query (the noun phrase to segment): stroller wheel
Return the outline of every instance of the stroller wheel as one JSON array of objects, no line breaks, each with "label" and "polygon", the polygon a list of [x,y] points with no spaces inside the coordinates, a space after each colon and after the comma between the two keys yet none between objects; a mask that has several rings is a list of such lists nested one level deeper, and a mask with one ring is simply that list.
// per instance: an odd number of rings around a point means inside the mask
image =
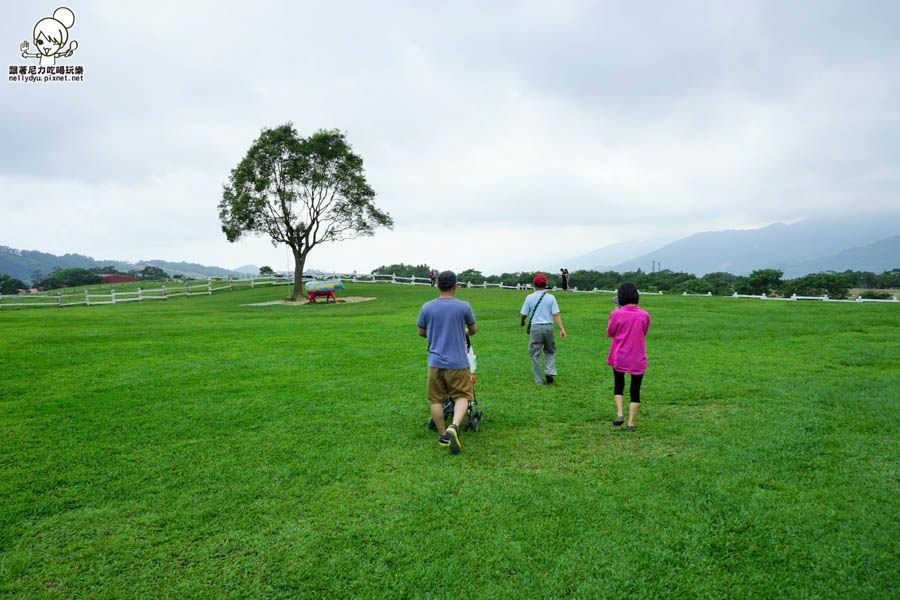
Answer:
[{"label": "stroller wheel", "polygon": [[477,432],[480,426],[480,424],[483,419],[483,412],[479,410],[475,413],[474,418],[472,422],[472,426],[473,430]]}]

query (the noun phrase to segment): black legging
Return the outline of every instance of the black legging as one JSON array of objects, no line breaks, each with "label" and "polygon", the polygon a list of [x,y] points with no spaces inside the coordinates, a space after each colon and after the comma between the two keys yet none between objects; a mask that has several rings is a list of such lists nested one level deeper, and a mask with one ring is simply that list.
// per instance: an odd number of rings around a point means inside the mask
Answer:
[{"label": "black legging", "polygon": [[[630,401],[633,403],[640,403],[640,389],[643,377],[643,374],[637,375],[632,374],[631,377],[629,390],[630,396]],[[625,384],[625,373],[613,369],[614,379],[614,395],[623,395]]]}]

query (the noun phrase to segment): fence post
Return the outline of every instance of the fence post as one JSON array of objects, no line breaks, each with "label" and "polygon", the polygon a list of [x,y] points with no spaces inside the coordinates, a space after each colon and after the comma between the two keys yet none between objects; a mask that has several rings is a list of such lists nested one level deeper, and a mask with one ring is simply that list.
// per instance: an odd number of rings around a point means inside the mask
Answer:
[{"label": "fence post", "polygon": [[61,307],[61,295],[59,292],[57,295],[57,306],[60,307]]},{"label": "fence post", "polygon": [[163,299],[167,301],[167,292],[166,287],[167,286],[163,285],[162,286]]},{"label": "fence post", "polygon": [[185,281],[184,284],[184,291],[185,297],[190,297],[189,286],[187,281]]},{"label": "fence post", "polygon": [[251,274],[250,279],[250,286],[252,290],[254,287],[254,278]]},{"label": "fence post", "polygon": [[85,304],[86,306],[90,306],[89,294],[87,289],[85,289]]},{"label": "fence post", "polygon": [[208,280],[208,295],[212,295],[212,285],[211,280]]},{"label": "fence post", "polygon": [[137,289],[137,295],[138,301],[142,301],[143,300],[142,295],[142,289],[143,288],[139,287]]},{"label": "fence post", "polygon": [[116,302],[115,289],[111,289],[110,292],[112,293],[110,293],[112,304],[115,304]]}]

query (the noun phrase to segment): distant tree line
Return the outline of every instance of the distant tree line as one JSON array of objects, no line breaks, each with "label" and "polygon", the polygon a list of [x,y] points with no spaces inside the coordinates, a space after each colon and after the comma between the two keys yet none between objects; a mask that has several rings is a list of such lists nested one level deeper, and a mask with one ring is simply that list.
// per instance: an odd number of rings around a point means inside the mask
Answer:
[{"label": "distant tree line", "polygon": [[429,271],[433,268],[426,264],[416,265],[408,265],[401,263],[379,267],[373,270],[371,274],[382,275],[395,275],[399,277],[412,277],[429,278]]},{"label": "distant tree line", "polygon": [[[584,290],[600,289],[615,290],[624,281],[633,281],[641,291],[654,292],[724,295],[738,294],[780,296],[821,296],[825,294],[836,299],[846,298],[850,289],[859,288],[875,290],[900,288],[900,269],[895,269],[879,274],[861,271],[828,272],[805,275],[794,279],[784,279],[783,271],[775,269],[759,269],[746,276],[740,276],[725,272],[714,272],[698,277],[689,273],[662,270],[650,273],[639,270],[630,272],[579,270],[570,273],[569,286]],[[467,269],[456,274],[460,282],[476,284],[486,283],[503,283],[508,285],[531,284],[534,271],[485,275],[474,269]],[[426,265],[408,265],[401,263],[378,267],[371,273],[376,274],[427,278],[430,267]],[[561,278],[558,274],[548,273],[548,284],[555,287],[561,286]],[[875,292],[876,297],[888,295]]]},{"label": "distant tree line", "polygon": [[[570,287],[586,290],[597,289],[614,290],[624,281],[633,281],[641,291],[654,292],[724,295],[738,294],[780,296],[820,296],[825,294],[836,299],[846,298],[850,289],[859,288],[871,290],[900,289],[900,268],[878,274],[865,271],[826,272],[806,275],[792,279],[784,279],[782,271],[775,269],[759,269],[746,276],[739,276],[724,272],[709,273],[701,277],[688,273],[665,270],[647,273],[639,269],[631,272],[580,270],[570,273]],[[171,279],[162,268],[153,266],[122,272],[111,266],[90,268],[54,268],[47,277],[36,271],[32,276],[34,287],[43,290],[99,284],[103,281],[99,274],[122,274],[146,281],[163,281]],[[534,271],[486,275],[472,268],[456,273],[460,282],[476,284],[486,283],[503,283],[508,285],[531,284]],[[433,268],[426,264],[410,265],[401,263],[378,267],[373,274],[426,278]],[[22,281],[0,273],[0,294],[12,294],[28,286]],[[548,273],[548,285],[555,287],[562,286],[559,274]],[[887,292],[869,291],[863,297],[890,298]],[[172,279],[184,279],[181,275],[175,274]]]},{"label": "distant tree line", "polygon": [[[55,268],[46,276],[39,272],[32,273],[32,279],[34,287],[41,290],[47,290],[88,285],[95,285],[103,283],[102,274],[115,274],[129,276],[139,280],[154,281],[164,281],[169,279],[168,274],[161,268],[154,266],[146,266],[140,270],[130,270],[126,272],[121,271],[112,266],[83,268]],[[182,279],[181,275],[174,275],[173,279]]]}]

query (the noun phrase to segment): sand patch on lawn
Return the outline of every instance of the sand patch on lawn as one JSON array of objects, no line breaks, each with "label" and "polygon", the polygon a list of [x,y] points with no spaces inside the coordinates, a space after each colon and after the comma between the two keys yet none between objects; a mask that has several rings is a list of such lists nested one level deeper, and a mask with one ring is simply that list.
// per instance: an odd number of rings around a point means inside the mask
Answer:
[{"label": "sand patch on lawn", "polygon": [[[240,306],[258,307],[265,306],[283,305],[288,306],[300,306],[310,304],[309,299],[302,299],[298,301],[284,300],[278,300],[259,303],[248,304],[244,304]],[[339,297],[336,302],[327,302],[327,304],[333,304],[352,303],[369,301],[377,299],[374,297],[364,297],[352,296],[350,297]],[[317,304],[326,304],[325,299],[321,299],[314,303]]]}]

